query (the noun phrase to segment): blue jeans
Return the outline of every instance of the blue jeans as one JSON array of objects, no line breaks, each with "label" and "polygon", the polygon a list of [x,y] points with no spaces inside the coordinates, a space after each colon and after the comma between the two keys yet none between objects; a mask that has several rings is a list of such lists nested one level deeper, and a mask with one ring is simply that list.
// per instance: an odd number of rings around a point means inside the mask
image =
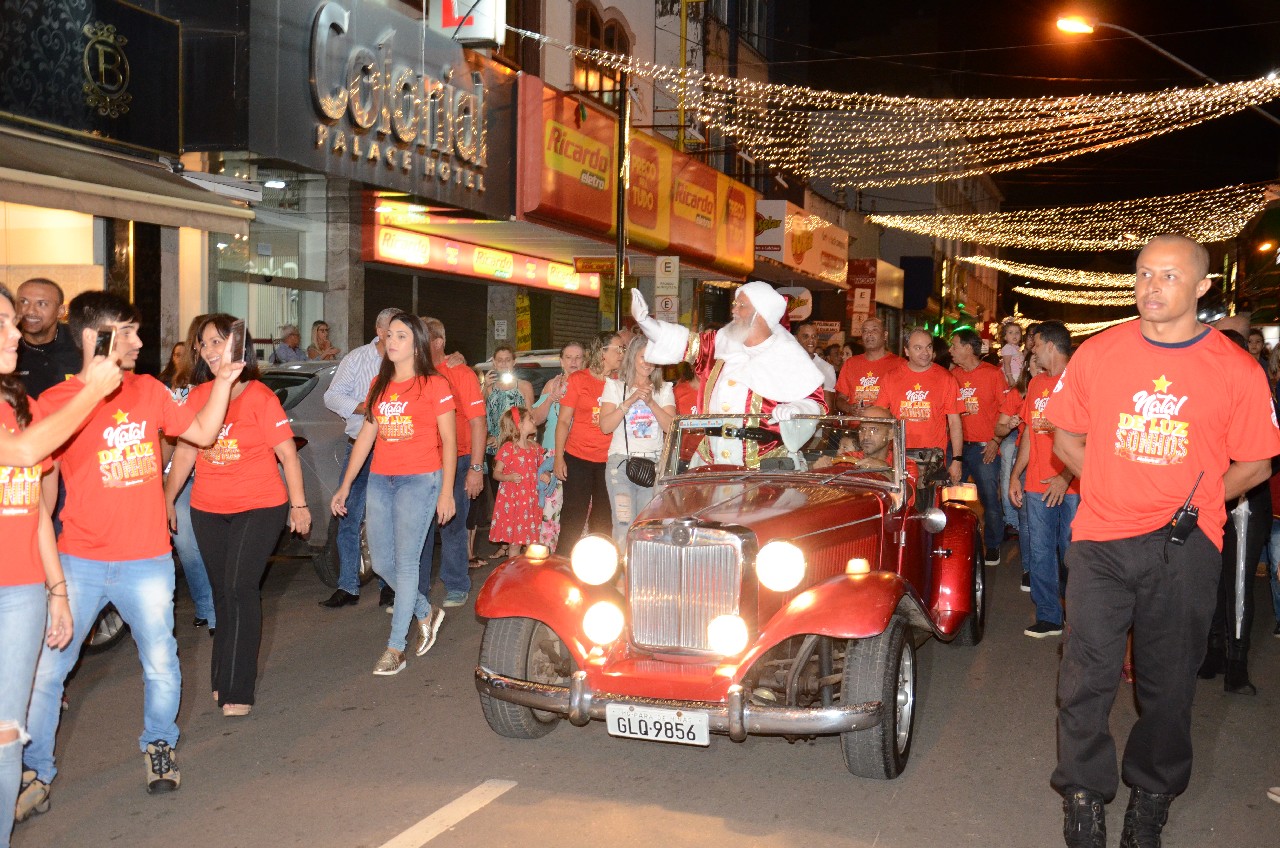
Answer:
[{"label": "blue jeans", "polygon": [[9,742],[0,742],[0,810],[6,813],[0,816],[0,848],[8,848],[13,821],[11,812],[15,806],[21,780],[23,747],[27,738],[25,728],[33,681],[46,619],[46,598],[43,583],[0,587],[0,730],[17,731],[17,738]]},{"label": "blue jeans", "polygon": [[440,575],[447,593],[468,593],[471,588],[468,558],[469,536],[467,528],[467,519],[471,501],[465,490],[466,477],[470,464],[470,455],[458,457],[454,485],[454,495],[456,514],[449,522],[441,527],[433,517],[426,535],[420,561],[418,590],[421,595],[429,598],[431,585],[435,538],[438,526],[441,539],[441,558]]},{"label": "blue jeans", "polygon": [[172,541],[182,567],[188,588],[194,604],[196,617],[207,620],[210,629],[217,628],[212,589],[191,522],[191,493],[193,486],[192,477],[188,478],[175,502],[177,526],[177,532],[172,535]]},{"label": "blue jeans", "polygon": [[644,509],[653,499],[656,492],[655,487],[644,487],[636,485],[626,476],[625,467],[628,456],[623,454],[610,454],[606,464],[606,483],[610,498],[612,510],[612,534],[615,544],[620,552],[625,552],[628,529],[640,511]]},{"label": "blue jeans", "polygon": [[983,507],[984,543],[987,551],[999,553],[1004,531],[1003,508],[998,489],[1000,466],[998,456],[992,463],[983,463],[983,454],[986,443],[965,442],[963,446],[962,455],[962,479],[971,478],[977,486],[979,498]]},{"label": "blue jeans", "polygon": [[110,601],[131,629],[143,670],[144,694],[143,732],[139,738],[139,749],[145,752],[147,743],[159,740],[176,747],[180,735],[176,721],[181,692],[181,674],[174,635],[173,606],[175,574],[171,555],[134,561],[95,561],[62,554],[61,561],[67,585],[75,632],[70,647],[61,651],[42,646],[28,717],[28,730],[32,739],[23,756],[25,766],[36,771],[39,779],[49,784],[57,774],[54,761],[54,742],[61,715],[61,700],[66,678],[79,657],[79,650],[102,608]]},{"label": "blue jeans", "polygon": [[1019,509],[1012,504],[1008,497],[1008,491],[1018,450],[1018,431],[1014,429],[1000,444],[1000,494],[1003,511],[1004,523],[1009,526],[1020,528]]},{"label": "blue jeans", "polygon": [[1273,517],[1269,541],[1269,581],[1273,606],[1273,610],[1277,623],[1280,623],[1280,575],[1278,575],[1278,567],[1280,567],[1280,520]]},{"label": "blue jeans", "polygon": [[[366,495],[372,451],[351,484],[346,503],[347,514],[338,519],[337,543],[340,566],[338,588],[356,596],[360,593],[359,571],[360,567],[360,529],[365,517],[366,505]],[[351,455],[352,445],[349,441],[343,464],[344,474]]]},{"label": "blue jeans", "polygon": [[410,618],[425,619],[431,607],[425,595],[418,591],[419,565],[428,528],[433,519],[443,473],[435,472],[407,475],[370,474],[367,495],[367,537],[374,570],[397,592],[387,646],[399,651],[405,651]]},{"label": "blue jeans", "polygon": [[1043,493],[1024,492],[1024,502],[1027,511],[1029,539],[1021,538],[1022,550],[1028,562],[1031,594],[1037,620],[1061,625],[1063,620],[1059,582],[1060,563],[1064,562],[1071,539],[1071,525],[1080,501],[1080,495],[1069,493],[1064,495],[1062,503],[1055,507],[1045,506]]}]

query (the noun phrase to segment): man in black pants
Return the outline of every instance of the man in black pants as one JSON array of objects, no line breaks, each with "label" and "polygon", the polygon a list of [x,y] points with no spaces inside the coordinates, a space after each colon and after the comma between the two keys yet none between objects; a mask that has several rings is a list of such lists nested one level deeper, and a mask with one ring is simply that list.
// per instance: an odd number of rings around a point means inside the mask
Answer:
[{"label": "man in black pants", "polygon": [[[1270,458],[1280,452],[1280,440],[1265,378],[1244,351],[1196,318],[1196,299],[1208,289],[1208,255],[1200,245],[1177,235],[1154,238],[1138,255],[1135,294],[1140,320],[1119,325],[1084,342],[1063,374],[1045,411],[1055,427],[1055,452],[1083,484],[1067,560],[1066,638],[1059,677],[1058,764],[1051,783],[1064,797],[1064,837],[1069,848],[1106,848],[1104,804],[1116,795],[1119,778],[1108,718],[1120,679],[1128,632],[1131,627],[1140,716],[1126,743],[1122,778],[1132,787],[1120,845],[1124,848],[1158,848],[1171,801],[1188,786],[1192,759],[1190,721],[1197,669],[1203,659],[1220,566],[1225,504],[1270,476]],[[1185,501],[1200,511],[1197,519],[1187,515],[1173,534],[1171,524]]]}]

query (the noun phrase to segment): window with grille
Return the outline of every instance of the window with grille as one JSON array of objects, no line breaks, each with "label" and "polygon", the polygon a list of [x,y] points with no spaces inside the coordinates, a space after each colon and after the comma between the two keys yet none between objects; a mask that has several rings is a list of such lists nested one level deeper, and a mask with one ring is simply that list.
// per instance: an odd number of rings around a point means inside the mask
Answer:
[{"label": "window with grille", "polygon": [[[630,40],[621,22],[614,20],[605,21],[593,3],[583,0],[579,0],[575,6],[574,41],[576,45],[628,56],[631,50]],[[576,90],[612,107],[616,107],[621,75],[619,71],[609,69],[590,59],[574,57],[573,84]]]}]

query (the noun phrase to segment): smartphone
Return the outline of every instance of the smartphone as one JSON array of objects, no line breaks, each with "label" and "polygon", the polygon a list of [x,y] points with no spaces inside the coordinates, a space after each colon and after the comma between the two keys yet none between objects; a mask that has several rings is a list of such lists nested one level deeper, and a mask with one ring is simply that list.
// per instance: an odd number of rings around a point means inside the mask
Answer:
[{"label": "smartphone", "polygon": [[232,323],[225,348],[230,362],[235,363],[245,363],[247,354],[247,329],[244,320],[237,320]]},{"label": "smartphone", "polygon": [[98,329],[94,347],[94,356],[109,357],[113,352],[115,343],[116,329]]},{"label": "smartphone", "polygon": [[515,375],[510,372],[502,372],[500,376],[500,381],[503,385],[510,386],[515,384],[516,380]]}]

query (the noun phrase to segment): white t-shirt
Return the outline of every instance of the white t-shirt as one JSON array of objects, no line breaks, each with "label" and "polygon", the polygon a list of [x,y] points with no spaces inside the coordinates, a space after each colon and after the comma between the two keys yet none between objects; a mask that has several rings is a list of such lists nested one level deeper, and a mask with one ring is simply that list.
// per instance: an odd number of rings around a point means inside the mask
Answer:
[{"label": "white t-shirt", "polygon": [[812,357],[814,363],[823,375],[823,387],[825,392],[834,392],[836,387],[837,377],[834,367],[824,359],[816,354]]},{"label": "white t-shirt", "polygon": [[[609,450],[609,455],[628,455],[628,444],[631,454],[658,454],[662,449],[664,435],[656,416],[648,404],[640,400],[625,411],[623,419],[612,434],[612,440]],[[625,387],[620,380],[608,378],[600,401],[621,407],[626,399],[633,393],[634,389],[624,391]],[[665,384],[653,394],[653,403],[659,407],[675,407],[675,402],[672,383]],[[627,428],[625,435],[623,427]]]}]

